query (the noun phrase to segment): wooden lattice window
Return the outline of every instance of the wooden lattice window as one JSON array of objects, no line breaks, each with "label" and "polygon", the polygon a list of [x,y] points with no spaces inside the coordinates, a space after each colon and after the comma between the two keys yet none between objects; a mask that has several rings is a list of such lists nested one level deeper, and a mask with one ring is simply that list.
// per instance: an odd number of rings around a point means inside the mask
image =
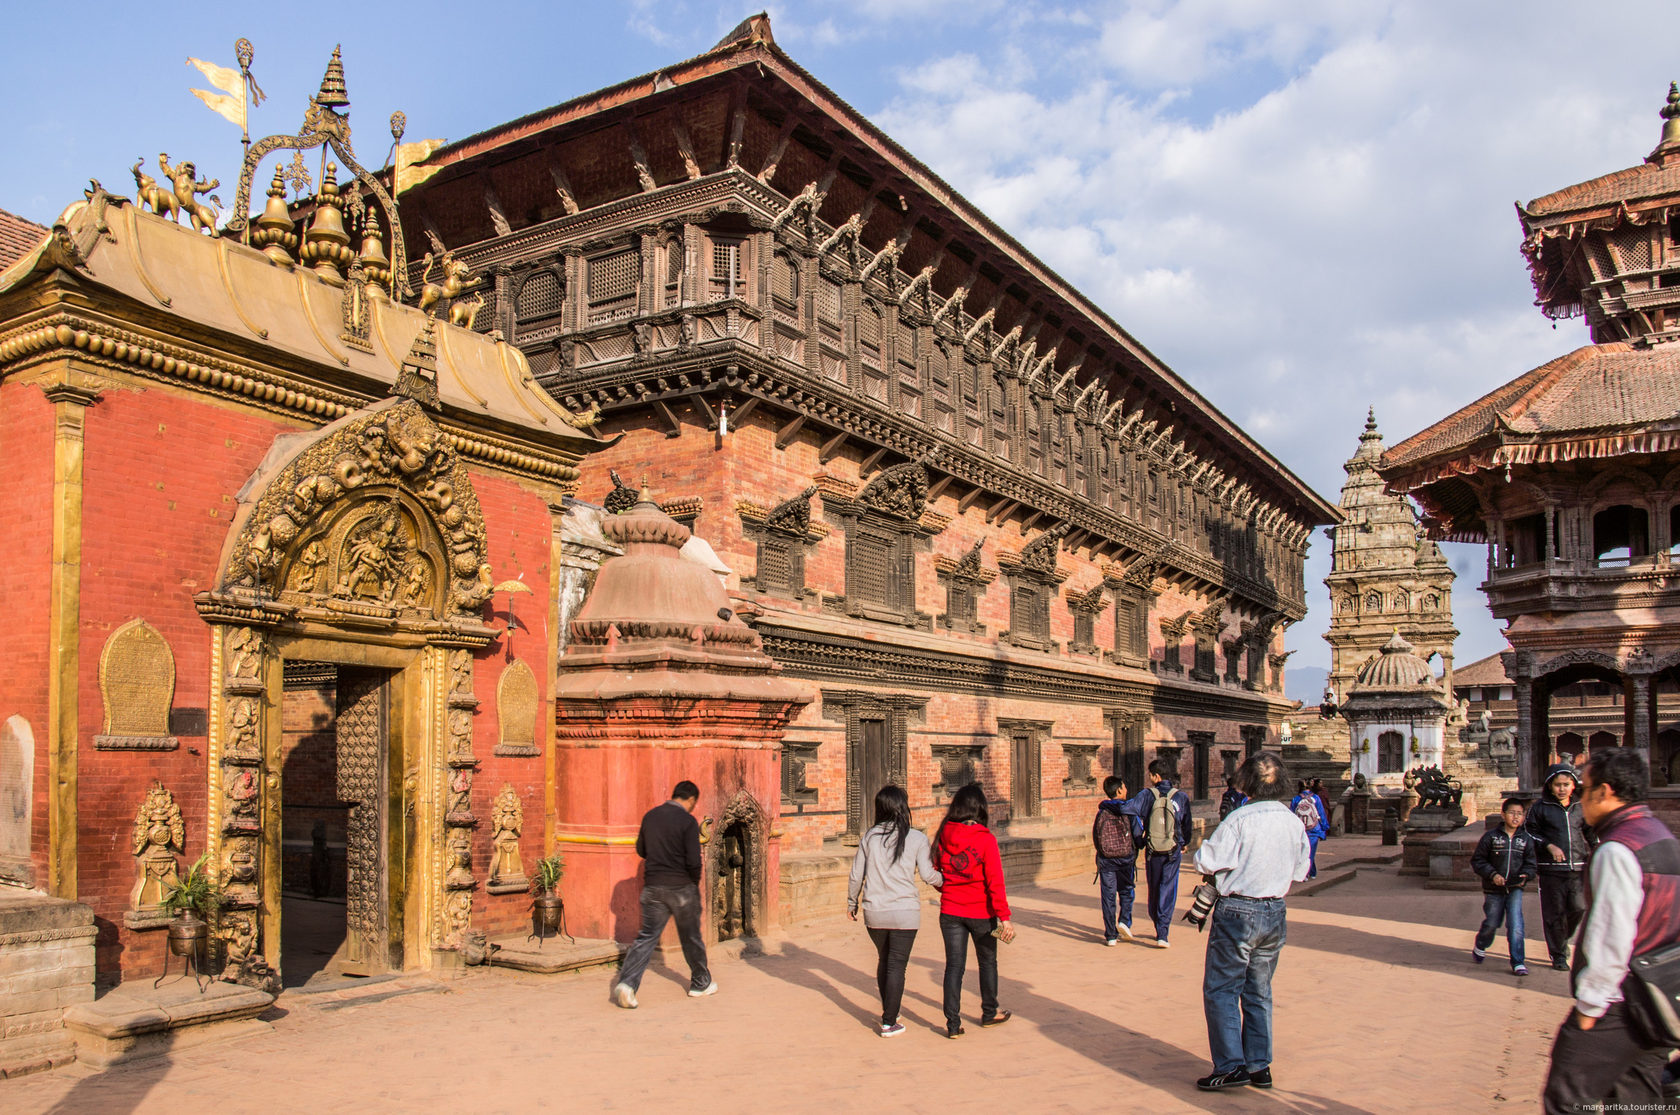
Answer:
[{"label": "wooden lattice window", "polygon": [[805,806],[818,804],[818,789],[808,786],[808,780],[817,760],[819,744],[814,742],[787,740],[782,745],[780,754],[781,762],[781,796],[783,806],[803,813]]},{"label": "wooden lattice window", "polygon": [[789,308],[793,307],[800,294],[798,269],[793,260],[784,253],[777,253],[771,270],[772,280],[772,292],[775,298]]},{"label": "wooden lattice window", "polygon": [[821,322],[838,326],[841,320],[842,285],[826,277],[820,277],[817,284],[815,301],[817,318]]},{"label": "wooden lattice window", "polygon": [[562,285],[558,276],[551,271],[537,271],[527,277],[521,286],[515,304],[515,319],[522,323],[550,317],[560,312],[562,305]]},{"label": "wooden lattice window", "polygon": [[709,301],[749,297],[745,280],[746,269],[745,265],[746,245],[744,240],[713,238],[710,244],[710,265],[708,277]]},{"label": "wooden lattice window", "polygon": [[588,279],[589,323],[594,324],[633,316],[636,308],[636,291],[640,268],[640,253],[634,249],[594,258],[588,262]]},{"label": "wooden lattice window", "polygon": [[1148,603],[1143,593],[1130,585],[1117,592],[1115,602],[1115,659],[1123,663],[1142,666],[1149,656],[1149,644],[1147,623]]},{"label": "wooden lattice window", "polygon": [[1399,731],[1385,731],[1378,736],[1378,747],[1377,774],[1400,773],[1404,771],[1404,754],[1405,740]]},{"label": "wooden lattice window", "polygon": [[1095,653],[1094,648],[1094,630],[1096,617],[1095,613],[1087,610],[1075,609],[1073,613],[1074,625],[1074,636],[1073,641],[1075,648],[1085,650],[1089,653]]},{"label": "wooden lattice window", "polygon": [[865,366],[879,370],[881,366],[881,340],[882,326],[880,312],[874,307],[865,303],[858,313],[857,330],[860,359]]},{"label": "wooden lattice window", "polygon": [[1019,582],[1012,588],[1011,595],[1010,637],[1012,642],[1029,644],[1047,642],[1050,636],[1049,593],[1046,585],[1036,582]]},{"label": "wooden lattice window", "polygon": [[1214,681],[1217,677],[1216,654],[1216,640],[1213,631],[1197,630],[1194,636],[1194,663],[1192,675],[1201,681]]},{"label": "wooden lattice window", "polygon": [[680,239],[672,238],[665,247],[665,305],[672,307],[679,306],[682,300],[681,291],[681,283],[684,270],[685,250],[683,243]]}]

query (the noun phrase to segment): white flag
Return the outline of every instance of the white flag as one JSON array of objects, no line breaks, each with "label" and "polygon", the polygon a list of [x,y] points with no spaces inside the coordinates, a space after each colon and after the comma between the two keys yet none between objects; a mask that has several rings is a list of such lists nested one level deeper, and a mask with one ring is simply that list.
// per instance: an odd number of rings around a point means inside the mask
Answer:
[{"label": "white flag", "polygon": [[199,89],[190,90],[193,94],[221,116],[244,129],[246,125],[246,90],[243,76],[240,71],[220,66],[195,58],[188,58],[187,63],[198,68],[211,85],[222,92],[217,93]]}]

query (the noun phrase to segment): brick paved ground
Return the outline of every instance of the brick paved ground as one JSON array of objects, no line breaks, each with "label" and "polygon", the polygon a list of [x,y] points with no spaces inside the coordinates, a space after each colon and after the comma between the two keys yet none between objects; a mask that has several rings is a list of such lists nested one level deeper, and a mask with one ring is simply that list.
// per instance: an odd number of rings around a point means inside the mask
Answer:
[{"label": "brick paved ground", "polygon": [[[874,955],[860,926],[842,922],[782,945],[776,955],[717,962],[721,995],[694,1001],[681,994],[687,976],[653,968],[634,1013],[609,1006],[604,971],[555,978],[480,971],[443,986],[409,978],[383,986],[406,994],[344,1002],[278,1001],[272,1035],[187,1049],[174,1058],[97,1074],[75,1068],[0,1083],[0,1112],[449,1111],[971,1111],[1466,1112],[1534,1109],[1551,1034],[1567,1008],[1567,975],[1546,969],[1535,895],[1528,896],[1532,975],[1519,983],[1498,955],[1478,969],[1468,962],[1467,946],[1481,906],[1474,892],[1431,892],[1383,867],[1360,866],[1358,877],[1315,896],[1291,899],[1289,939],[1277,977],[1277,1089],[1203,1095],[1192,1080],[1210,1069],[1199,994],[1204,939],[1180,922],[1168,950],[1101,947],[1090,875],[1014,894],[1021,936],[1002,950],[1003,1002],[1017,1017],[1005,1027],[944,1039],[939,1004],[940,949],[934,912],[929,910],[913,956],[904,1012],[909,1033],[887,1042],[875,1037]],[[1340,861],[1376,850],[1368,839],[1346,838],[1325,845],[1320,875],[1334,876]],[[972,970],[964,1005],[972,1016],[978,1006]]]}]

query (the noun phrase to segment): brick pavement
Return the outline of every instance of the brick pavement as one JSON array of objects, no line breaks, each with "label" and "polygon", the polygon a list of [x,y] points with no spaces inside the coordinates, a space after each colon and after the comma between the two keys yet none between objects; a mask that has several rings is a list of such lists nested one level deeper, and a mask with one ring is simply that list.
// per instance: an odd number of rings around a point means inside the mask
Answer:
[{"label": "brick pavement", "polygon": [[[0,1083],[0,1112],[483,1111],[932,1111],[936,1110],[1041,1111],[1467,1112],[1533,1109],[1552,1031],[1567,1009],[1567,976],[1539,966],[1521,983],[1509,974],[1501,954],[1479,969],[1466,956],[1480,904],[1475,892],[1428,892],[1390,867],[1361,866],[1357,878],[1290,904],[1290,938],[1276,978],[1277,1089],[1203,1095],[1191,1083],[1209,1068],[1199,989],[1203,938],[1179,922],[1169,951],[1100,945],[1095,888],[1087,874],[1014,894],[1020,937],[1001,951],[1002,1003],[1018,1013],[1009,1025],[946,1041],[939,1008],[939,942],[931,908],[911,962],[903,1036],[886,1042],[874,1036],[873,952],[859,925],[835,923],[781,944],[770,956],[718,960],[719,996],[693,1001],[681,994],[687,977],[656,966],[643,985],[640,1010],[627,1013],[606,1003],[610,975],[601,971],[552,978],[482,970],[441,986],[412,978],[393,981],[387,998],[286,997],[277,1002],[272,1035],[186,1049],[176,1058],[94,1074],[79,1067]],[[1375,850],[1366,838],[1343,838],[1324,845],[1320,876],[1333,876],[1339,861]],[[1530,957],[1544,962],[1536,897],[1529,895]],[[964,1013],[978,1007],[971,968]]]}]

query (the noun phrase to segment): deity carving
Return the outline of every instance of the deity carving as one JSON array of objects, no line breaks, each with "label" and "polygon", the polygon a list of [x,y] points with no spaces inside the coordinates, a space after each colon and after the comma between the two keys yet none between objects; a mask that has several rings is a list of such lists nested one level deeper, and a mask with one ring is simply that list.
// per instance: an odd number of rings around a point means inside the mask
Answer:
[{"label": "deity carving", "polygon": [[254,819],[260,802],[260,783],[254,771],[250,767],[229,771],[225,779],[225,792],[230,818]]},{"label": "deity carving", "polygon": [[[468,650],[459,648],[451,651],[448,660],[451,680],[450,695],[469,695],[472,690],[472,655]],[[466,724],[470,731],[470,716]]]},{"label": "deity carving", "polygon": [[387,505],[352,529],[346,540],[340,578],[335,593],[339,596],[372,600],[382,603],[388,602],[400,573],[391,550],[398,549],[402,535],[400,517],[395,505]]},{"label": "deity carving", "polygon": [[489,873],[490,885],[524,884],[526,880],[519,845],[524,820],[522,804],[512,785],[508,783],[500,792],[494,801],[491,812],[493,853]]},{"label": "deity carving", "polygon": [[870,509],[908,521],[919,520],[926,507],[928,478],[922,459],[895,466],[884,470],[869,481],[856,497],[857,502]]},{"label": "deity carving", "polygon": [[315,592],[321,567],[326,564],[328,557],[325,546],[318,540],[309,543],[302,551],[293,567],[290,588],[294,591],[307,594]]},{"label": "deity carving", "polygon": [[230,702],[227,740],[225,753],[227,758],[234,761],[254,762],[261,758],[257,737],[258,705],[254,699],[241,698]]},{"label": "deity carving", "polygon": [[444,881],[445,889],[470,889],[476,884],[471,869],[471,854],[470,839],[464,830],[457,830],[449,839],[449,865]]},{"label": "deity carving", "polygon": [[166,894],[179,880],[179,865],[175,855],[184,853],[184,822],[182,814],[170,791],[154,780],[136,816],[133,830],[132,851],[137,860],[137,881],[131,896],[131,907],[138,911],[160,908]]},{"label": "deity carving", "polygon": [[229,632],[226,639],[227,659],[227,675],[230,680],[257,678],[260,667],[262,652],[262,637],[255,629],[247,627],[236,627]]}]

